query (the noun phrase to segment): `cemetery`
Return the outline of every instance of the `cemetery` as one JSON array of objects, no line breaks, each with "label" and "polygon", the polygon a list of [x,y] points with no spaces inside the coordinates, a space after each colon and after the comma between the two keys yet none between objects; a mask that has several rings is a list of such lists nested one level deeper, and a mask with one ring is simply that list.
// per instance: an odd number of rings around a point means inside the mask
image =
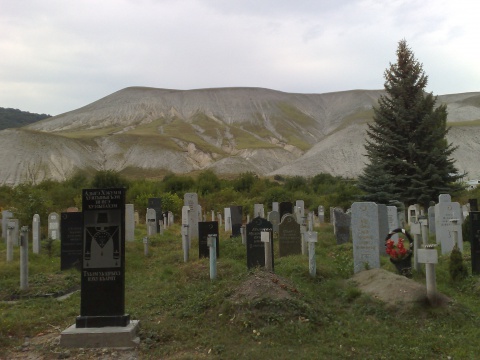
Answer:
[{"label": "cemetery", "polygon": [[[464,208],[445,193],[429,209],[414,206],[403,213],[394,206],[354,201],[330,207],[301,200],[213,207],[200,193],[186,192],[179,212],[170,211],[160,192],[156,197],[146,198],[143,208],[125,202],[125,190],[119,189],[83,189],[83,202],[79,209],[59,210],[45,217],[35,214],[28,224],[15,218],[15,211],[3,210],[2,215],[2,240],[0,244],[0,358],[16,359],[28,353],[44,359],[71,358],[139,359],[160,358],[296,358],[307,359],[330,358],[393,358],[405,359],[418,358],[474,358],[480,315],[480,252],[477,239],[480,219],[474,198]],[[396,263],[399,257],[406,260],[408,271],[400,271]],[[429,226],[433,218],[435,231]]]}]

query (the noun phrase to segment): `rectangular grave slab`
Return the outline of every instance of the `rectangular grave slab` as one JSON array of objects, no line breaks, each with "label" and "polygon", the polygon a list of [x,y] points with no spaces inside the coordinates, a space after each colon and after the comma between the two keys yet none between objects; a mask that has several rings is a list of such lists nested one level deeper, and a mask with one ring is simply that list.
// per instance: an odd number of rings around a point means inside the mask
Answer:
[{"label": "rectangular grave slab", "polygon": [[284,256],[302,254],[302,238],[300,230],[300,224],[297,223],[294,215],[286,214],[283,219],[283,220],[279,225],[279,256],[282,257]]},{"label": "rectangular grave slab", "polygon": [[247,241],[246,245],[247,255],[247,266],[249,269],[257,267],[265,267],[265,243],[261,241],[261,231],[269,231],[271,235],[270,239],[272,243],[271,250],[272,248],[272,270],[273,268],[274,259],[273,250],[274,246],[273,241],[273,228],[271,223],[265,219],[258,217],[251,222],[246,225]]},{"label": "rectangular grave slab", "polygon": [[81,264],[83,252],[83,212],[62,212],[61,217],[61,270],[66,270],[72,268],[76,268],[81,269]]},{"label": "rectangular grave slab", "polygon": [[378,217],[378,205],[372,202],[356,202],[352,204],[352,234],[353,244],[354,266],[354,273],[357,273],[366,269],[367,268],[380,268],[379,244],[380,240]]},{"label": "rectangular grave slab", "polygon": [[207,241],[209,235],[216,235],[216,255],[219,259],[219,250],[220,244],[219,239],[218,222],[214,221],[209,222],[198,222],[199,232],[199,258],[209,258],[210,250]]}]

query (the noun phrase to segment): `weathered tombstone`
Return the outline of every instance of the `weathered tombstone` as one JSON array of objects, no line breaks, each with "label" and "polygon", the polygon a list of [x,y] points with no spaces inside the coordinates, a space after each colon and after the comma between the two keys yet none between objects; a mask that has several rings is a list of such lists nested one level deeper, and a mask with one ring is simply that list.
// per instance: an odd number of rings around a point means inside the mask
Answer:
[{"label": "weathered tombstone", "polygon": [[231,236],[234,237],[241,236],[240,229],[242,225],[242,216],[243,218],[242,211],[242,206],[231,206],[230,208],[231,220],[231,224],[232,232]]},{"label": "weathered tombstone", "polygon": [[173,212],[169,211],[168,210],[167,217],[169,225],[173,225],[174,223],[174,216]]},{"label": "weathered tombstone", "polygon": [[430,206],[428,209],[428,227],[429,233],[434,234],[436,233],[435,220],[435,206]]},{"label": "weathered tombstone", "polygon": [[134,241],[135,226],[134,213],[134,205],[132,204],[126,204],[125,207],[125,224],[126,228],[125,237],[126,241]]},{"label": "weathered tombstone", "polygon": [[302,200],[296,200],[295,206],[297,217],[297,222],[301,223],[301,218],[304,217],[305,217],[305,212],[304,201]]},{"label": "weathered tombstone", "polygon": [[341,209],[335,208],[334,211],[334,221],[333,225],[335,230],[335,234],[337,245],[342,245],[340,244],[348,243],[350,239],[350,235],[351,217],[349,214],[345,214]]},{"label": "weathered tombstone", "polygon": [[58,240],[60,235],[60,219],[58,214],[54,212],[55,213],[50,213],[48,216],[48,237],[53,240]]},{"label": "weathered tombstone", "polygon": [[352,234],[353,244],[354,266],[354,273],[357,273],[368,268],[379,268],[380,266],[379,245],[380,241],[378,217],[378,205],[372,202],[356,202],[352,204]]},{"label": "weathered tombstone", "polygon": [[318,220],[320,224],[323,224],[325,222],[324,211],[324,206],[321,206],[321,204],[318,208]]},{"label": "weathered tombstone", "polygon": [[223,224],[222,219],[222,214],[219,212],[217,212],[217,220],[219,224],[220,228]]},{"label": "weathered tombstone", "polygon": [[188,206],[183,206],[182,209],[182,228],[181,232],[182,236],[182,247],[184,254],[184,262],[187,262],[189,257],[189,251],[191,244],[190,245],[189,232],[189,215],[190,207]]},{"label": "weathered tombstone", "polygon": [[334,220],[334,207],[330,207],[330,223],[333,224]]},{"label": "weathered tombstone", "polygon": [[271,222],[274,235],[278,235],[280,219],[280,216],[278,211],[270,211],[268,217],[268,221]]},{"label": "weathered tombstone", "polygon": [[139,213],[136,209],[134,212],[134,219],[135,225],[139,225],[140,221]]},{"label": "weathered tombstone", "polygon": [[[388,227],[388,229],[389,233],[396,229],[400,228],[399,223],[398,215],[398,211],[396,206],[387,206]],[[391,237],[392,240],[396,242],[398,239],[398,233],[394,233]]]},{"label": "weathered tombstone", "polygon": [[61,215],[61,256],[60,269],[63,270],[69,269],[75,267],[80,270],[81,269],[81,265],[83,253],[83,237],[84,233],[83,224],[83,212],[63,212]]},{"label": "weathered tombstone", "polygon": [[[457,244],[460,251],[463,252],[463,241],[461,223],[462,214],[460,204],[456,202],[447,201],[452,198],[447,194],[441,194],[439,197],[439,203],[435,205],[435,219],[436,241],[441,244],[441,250],[442,254],[446,254],[452,251],[455,244],[455,232],[457,236]],[[455,224],[452,220],[458,220]]]},{"label": "weathered tombstone", "polygon": [[224,208],[225,227],[225,232],[230,232],[232,231],[231,220],[231,213],[230,208]]},{"label": "weathered tombstone", "polygon": [[197,193],[186,193],[184,196],[184,205],[189,206],[190,209],[189,214],[189,237],[190,241],[195,238],[198,238],[198,223],[199,219],[198,214],[198,197]]},{"label": "weathered tombstone", "polygon": [[[246,243],[247,251],[247,267],[250,269],[258,266],[265,267],[265,255],[264,244],[261,240],[261,232],[268,231],[272,232],[272,224],[268,221],[259,217],[254,219],[246,225],[247,245]],[[273,249],[274,247],[272,242],[272,268],[273,266]],[[273,242],[273,235],[271,238]]]},{"label": "weathered tombstone", "polygon": [[408,218],[407,219],[408,225],[410,225],[418,219],[418,216],[420,216],[420,207],[418,204],[414,204],[409,206],[407,212],[408,210],[407,214]]},{"label": "weathered tombstone", "polygon": [[265,218],[264,211],[264,205],[262,204],[254,204],[254,218],[256,217],[260,217]]},{"label": "weathered tombstone", "polygon": [[163,222],[162,211],[162,202],[161,198],[149,198],[148,200],[148,204],[147,208],[156,210],[155,211],[156,217],[155,216],[156,232],[154,233],[160,233],[161,231],[161,222]]},{"label": "weathered tombstone", "polygon": [[282,219],[285,214],[293,214],[293,204],[290,202],[281,202],[280,201],[279,206],[280,219]]},{"label": "weathered tombstone", "polygon": [[214,221],[210,222],[198,222],[199,232],[199,242],[198,240],[199,248],[199,258],[205,257],[208,258],[210,254],[210,248],[207,241],[209,236],[214,235],[216,238],[216,257],[219,258],[219,239],[218,222]]},{"label": "weathered tombstone", "polygon": [[302,239],[300,229],[300,224],[297,223],[294,215],[286,214],[283,219],[279,226],[279,256],[281,257],[291,255],[302,254]]},{"label": "weathered tombstone", "polygon": [[27,226],[22,226],[21,230],[20,241],[19,246],[20,244],[20,290],[27,290],[29,286],[28,281],[28,235],[29,231]]},{"label": "weathered tombstone", "polygon": [[389,234],[388,215],[387,206],[383,204],[377,204],[378,212],[379,235],[379,247],[380,255],[386,255],[385,239],[388,234]]},{"label": "weathered tombstone", "polygon": [[152,236],[157,234],[157,224],[156,226],[157,217],[155,209],[148,208],[146,214],[146,218],[147,234],[148,236]]},{"label": "weathered tombstone", "polygon": [[103,327],[109,326],[118,327],[126,327],[130,322],[130,316],[125,313],[125,188],[112,188],[110,189],[84,189],[82,204],[84,223],[84,240],[81,279],[81,308],[80,315],[76,321],[76,328]]},{"label": "weathered tombstone", "polygon": [[305,240],[308,245],[309,268],[309,272],[311,277],[315,277],[316,275],[316,265],[315,248],[315,244],[318,240],[318,232],[308,231],[305,234]]},{"label": "weathered tombstone", "polygon": [[40,231],[41,227],[39,214],[35,214],[33,217],[32,224],[32,252],[36,254],[39,254],[41,250],[40,241],[41,232]]},{"label": "weathered tombstone", "polygon": [[13,213],[7,210],[3,210],[2,213],[2,236],[5,240],[6,243],[7,234],[8,220],[9,219],[13,217]]},{"label": "weathered tombstone", "polygon": [[18,219],[15,219],[9,218],[6,225],[7,234],[6,237],[7,242],[6,257],[6,261],[9,262],[13,261],[13,251],[14,245],[17,246],[19,245],[19,240],[18,236],[19,232],[19,223]]},{"label": "weathered tombstone", "polygon": [[472,211],[469,213],[470,229],[471,256],[472,268],[472,274],[480,274],[480,211]]},{"label": "weathered tombstone", "polygon": [[272,211],[276,211],[279,212],[279,203],[277,202],[272,202]]}]

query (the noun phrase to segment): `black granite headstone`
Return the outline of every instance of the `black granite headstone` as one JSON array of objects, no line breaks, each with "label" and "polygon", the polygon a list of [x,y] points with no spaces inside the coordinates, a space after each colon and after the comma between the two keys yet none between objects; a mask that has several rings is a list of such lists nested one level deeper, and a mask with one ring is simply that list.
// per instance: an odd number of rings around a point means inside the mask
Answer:
[{"label": "black granite headstone", "polygon": [[199,258],[205,257],[209,259],[210,250],[207,242],[208,238],[208,235],[216,235],[216,255],[219,259],[219,241],[218,222],[213,221],[211,222],[198,222],[199,234]]},{"label": "black granite headstone", "polygon": [[75,267],[80,270],[83,253],[83,216],[82,212],[63,212],[60,217],[61,221],[61,265],[61,271]]},{"label": "black granite headstone", "polygon": [[473,211],[469,213],[470,225],[470,235],[471,251],[472,273],[476,274],[480,274],[480,211]]},{"label": "black granite headstone", "polygon": [[258,266],[265,267],[265,246],[261,239],[261,231],[270,231],[270,240],[272,243],[271,247],[272,251],[271,258],[272,256],[272,270],[273,268],[274,259],[273,244],[273,228],[271,223],[265,219],[258,217],[249,222],[246,226],[246,231],[247,263],[247,267],[250,269]]},{"label": "black granite headstone", "polygon": [[279,255],[280,257],[284,256],[300,254],[302,253],[302,248],[300,226],[295,220],[295,216],[290,214],[286,214],[283,220],[279,225]]},{"label": "black granite headstone", "polygon": [[293,214],[293,203],[289,202],[281,202],[280,201],[279,206],[280,219],[282,219],[284,215],[289,214]]},{"label": "black granite headstone", "polygon": [[163,221],[162,210],[162,202],[161,198],[149,198],[148,201],[148,208],[153,208],[156,212],[156,217],[157,233],[160,233],[160,221]]},{"label": "black granite headstone", "polygon": [[242,206],[230,206],[231,221],[232,227],[232,233],[231,237],[236,237],[241,235],[240,229],[242,225],[242,216],[243,218],[242,210]]},{"label": "black granite headstone", "polygon": [[125,188],[112,188],[110,189],[84,189],[82,202],[84,225],[83,252],[81,279],[81,304],[80,315],[76,320],[76,328],[94,328],[112,326],[128,326],[131,317],[125,311]]},{"label": "black granite headstone", "polygon": [[473,211],[478,211],[478,203],[477,199],[469,199],[468,202],[469,200],[470,207],[470,211],[475,212]]}]

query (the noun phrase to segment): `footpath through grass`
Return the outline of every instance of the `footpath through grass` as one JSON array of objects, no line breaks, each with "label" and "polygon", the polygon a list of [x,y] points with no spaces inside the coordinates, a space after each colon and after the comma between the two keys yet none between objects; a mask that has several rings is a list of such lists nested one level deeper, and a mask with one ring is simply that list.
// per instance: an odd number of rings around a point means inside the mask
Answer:
[{"label": "footpath through grass", "polygon": [[[222,232],[220,236],[220,255],[216,281],[210,281],[208,259],[198,259],[197,243],[192,244],[191,261],[184,263],[181,245],[180,227],[176,225],[151,239],[148,256],[144,257],[143,230],[136,230],[136,242],[126,243],[126,311],[133,319],[140,320],[140,339],[139,354],[142,359],[188,359],[207,358],[230,359],[444,359],[478,359],[478,330],[480,326],[480,314],[478,276],[472,276],[456,284],[449,279],[447,258],[441,257],[437,275],[438,289],[454,300],[448,307],[433,309],[419,306],[409,310],[401,307],[390,309],[374,298],[363,294],[348,280],[353,274],[352,244],[336,245],[331,226],[325,225],[317,229],[319,236],[317,247],[317,278],[310,278],[308,270],[308,259],[302,255],[275,259],[275,273],[289,282],[292,296],[284,299],[272,297],[265,290],[265,296],[253,301],[233,302],[232,297],[252,274],[246,267],[246,254],[240,238],[231,238]],[[80,277],[78,270],[60,271],[59,244],[55,243],[51,257],[44,251],[41,255],[30,254],[30,289],[22,293],[19,289],[19,256],[17,247],[13,263],[6,263],[5,243],[0,243],[0,349],[11,349],[21,345],[25,338],[52,331],[59,333],[74,323],[80,309],[80,292],[60,302],[56,296],[79,288]],[[383,257],[382,267],[393,272],[395,268]],[[414,281],[424,282],[424,273],[414,274]],[[468,243],[464,253],[469,254]]]}]

